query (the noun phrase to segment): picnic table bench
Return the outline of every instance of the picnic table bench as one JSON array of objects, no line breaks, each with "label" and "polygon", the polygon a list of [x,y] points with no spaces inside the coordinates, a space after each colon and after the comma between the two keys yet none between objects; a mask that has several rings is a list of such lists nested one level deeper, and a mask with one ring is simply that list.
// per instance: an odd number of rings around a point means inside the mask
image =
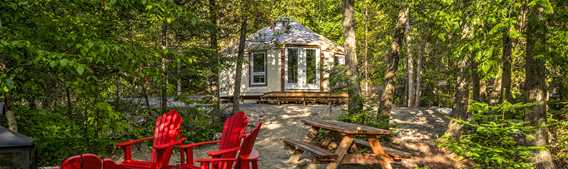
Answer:
[{"label": "picnic table bench", "polygon": [[[316,162],[321,163],[329,163],[326,169],[336,169],[339,164],[380,164],[382,168],[391,169],[391,163],[394,159],[387,153],[377,138],[379,136],[391,135],[390,131],[367,126],[363,125],[337,121],[335,120],[323,120],[305,119],[301,121],[310,127],[309,131],[303,141],[284,139],[283,142],[288,146],[294,148],[294,153],[290,158],[291,160],[295,159],[299,159],[298,155],[306,154]],[[330,151],[317,145],[312,143],[317,134],[319,129],[337,132],[341,134],[341,139],[335,152]],[[349,151],[355,142],[371,147],[372,153],[362,154],[364,153],[349,154]],[[355,139],[355,137],[360,137],[367,138],[367,142],[361,143],[365,141]]]}]

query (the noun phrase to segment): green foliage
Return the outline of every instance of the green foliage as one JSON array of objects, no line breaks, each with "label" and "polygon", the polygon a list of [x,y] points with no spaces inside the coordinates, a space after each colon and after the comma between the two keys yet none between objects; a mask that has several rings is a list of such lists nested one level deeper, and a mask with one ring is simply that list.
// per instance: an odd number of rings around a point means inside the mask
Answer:
[{"label": "green foliage", "polygon": [[[19,113],[18,120],[20,127],[19,132],[33,138],[39,153],[39,166],[52,165],[58,165],[63,159],[72,155],[83,153],[96,153],[102,156],[109,156],[114,150],[114,144],[121,140],[124,140],[120,134],[124,132],[128,123],[122,114],[118,112],[114,112],[107,103],[98,103],[95,110],[96,115],[88,117],[77,114],[69,114],[63,109],[59,109],[52,111],[32,109],[25,107],[19,107],[14,110]],[[91,111],[86,109],[76,111]]]},{"label": "green foliage", "polygon": [[214,124],[212,120],[212,116],[211,109],[206,107],[195,107],[197,108],[192,108],[185,110],[183,114],[185,119],[184,127],[182,129],[182,133],[184,136],[188,136],[189,141],[193,142],[197,142],[210,140],[214,139],[216,133],[221,132],[222,126]]},{"label": "green foliage", "polygon": [[[189,88],[180,95],[189,95],[202,94],[212,76],[213,52],[203,41],[209,40],[205,35],[212,27],[208,22],[208,12],[201,9],[208,4],[192,2],[150,0],[138,1],[74,1],[64,0],[60,1],[44,0],[33,1],[15,0],[0,1],[0,98],[10,100],[10,106],[16,114],[20,132],[34,138],[39,150],[40,166],[58,164],[64,158],[74,154],[89,152],[109,157],[115,151],[114,144],[122,140],[147,136],[153,133],[153,120],[157,115],[142,107],[143,103],[131,103],[128,98],[156,97],[159,93],[158,86],[164,79],[160,65],[162,57],[168,58],[170,62],[166,71],[170,84],[180,80],[182,88]],[[196,122],[206,129],[195,135],[192,139],[199,140],[210,138],[218,128],[208,124]],[[174,84],[168,85],[166,94],[173,95]],[[165,48],[161,48],[162,40],[169,41]],[[166,33],[162,35],[163,27],[167,27]],[[203,118],[191,120],[207,121]]]},{"label": "green foliage", "polygon": [[348,87],[346,82],[350,79],[346,76],[347,66],[342,64],[336,64],[331,68],[324,68],[325,72],[330,74],[329,79],[329,85],[331,89],[329,90],[333,93],[347,93]]},{"label": "green foliage", "polygon": [[548,147],[554,155],[555,160],[562,165],[568,165],[568,102],[563,102],[564,108],[553,110],[551,112],[547,118],[547,123],[549,127],[553,141]]},{"label": "green foliage", "polygon": [[529,111],[533,104],[519,103],[513,104],[506,102],[502,104],[494,106],[478,102],[472,104],[469,111],[472,117],[466,121],[457,121],[463,126],[462,133],[459,139],[455,140],[450,136],[446,135],[439,139],[440,145],[449,149],[453,152],[472,160],[475,164],[475,168],[534,168],[531,162],[532,152],[539,148],[535,147],[524,146],[523,141],[533,139],[527,136],[535,128],[523,120],[524,113]]},{"label": "green foliage", "polygon": [[388,130],[390,126],[389,125],[389,117],[385,115],[380,115],[377,117],[376,113],[375,113],[368,111],[363,111],[360,113],[351,114],[347,113],[344,113],[337,117],[337,120],[352,123],[362,124],[365,125]]}]

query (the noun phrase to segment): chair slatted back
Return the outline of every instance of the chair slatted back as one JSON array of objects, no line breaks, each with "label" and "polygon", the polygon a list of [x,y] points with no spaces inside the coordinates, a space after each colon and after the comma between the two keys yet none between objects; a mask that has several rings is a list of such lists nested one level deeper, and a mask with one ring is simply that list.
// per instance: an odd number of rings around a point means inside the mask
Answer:
[{"label": "chair slatted back", "polygon": [[181,124],[183,120],[180,114],[174,109],[173,109],[168,112],[158,117],[156,121],[156,124],[154,132],[154,136],[153,145],[158,145],[167,144],[176,141],[180,135],[180,130]]},{"label": "chair slatted back", "polygon": [[253,149],[256,139],[261,127],[262,123],[260,122],[258,122],[256,126],[251,133],[244,138],[242,143],[241,148],[239,152],[239,156],[246,156],[250,155]]},{"label": "chair slatted back", "polygon": [[[219,149],[222,150],[228,149],[240,146],[242,137],[243,137],[245,130],[246,127],[248,123],[248,119],[245,113],[243,112],[239,112],[235,113],[229,118],[225,121],[223,131],[219,145]],[[228,157],[233,156],[233,157],[237,154],[232,154],[234,155],[226,155],[223,157]]]},{"label": "chair slatted back", "polygon": [[[165,113],[157,118],[155,127],[154,134],[153,146],[168,144],[177,141],[181,135],[180,128],[183,120],[180,114],[174,109],[173,109]],[[162,168],[163,166],[167,166],[172,152],[173,148],[163,151],[158,151],[154,147],[152,150],[152,160],[153,168]]]}]

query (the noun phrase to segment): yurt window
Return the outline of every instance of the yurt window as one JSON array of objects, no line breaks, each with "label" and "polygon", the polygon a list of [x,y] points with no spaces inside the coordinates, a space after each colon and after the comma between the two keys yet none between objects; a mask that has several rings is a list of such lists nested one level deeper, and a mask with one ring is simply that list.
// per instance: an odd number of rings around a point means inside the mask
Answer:
[{"label": "yurt window", "polygon": [[251,85],[266,85],[266,52],[255,52],[252,54],[251,61]]}]

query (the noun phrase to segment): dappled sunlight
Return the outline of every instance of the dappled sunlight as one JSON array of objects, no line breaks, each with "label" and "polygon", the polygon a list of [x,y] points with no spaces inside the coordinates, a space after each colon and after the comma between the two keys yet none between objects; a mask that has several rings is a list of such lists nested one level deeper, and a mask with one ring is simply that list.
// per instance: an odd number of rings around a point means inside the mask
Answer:
[{"label": "dappled sunlight", "polygon": [[283,119],[296,118],[304,117],[308,117],[312,115],[308,113],[304,113],[304,114],[293,115],[289,115],[285,114],[281,116]]},{"label": "dappled sunlight", "polygon": [[436,147],[435,142],[445,131],[449,121],[448,117],[452,109],[434,107],[426,109],[422,109],[403,107],[397,107],[392,110],[393,120],[390,121],[397,127],[394,129],[397,136],[393,138],[392,142],[402,149],[413,154],[418,154],[411,159],[404,159],[402,163],[405,168],[414,168],[422,166],[426,166],[432,168],[463,168],[464,162],[457,158],[451,153]]},{"label": "dappled sunlight", "polygon": [[272,124],[268,124],[264,126],[263,125],[263,129],[265,128],[269,130],[277,129],[278,128],[282,127],[282,125],[280,124],[270,123]]},{"label": "dappled sunlight", "polygon": [[293,168],[297,167],[293,164],[284,163],[289,158],[288,150],[284,149],[284,145],[281,140],[284,138],[290,138],[303,139],[307,132],[308,127],[301,122],[300,119],[310,118],[335,119],[340,112],[341,108],[337,107],[332,107],[333,113],[329,113],[330,110],[328,105],[310,105],[306,106],[290,104],[282,105],[250,104],[243,104],[240,108],[249,115],[251,122],[259,120],[263,121],[264,124],[254,145],[264,159],[271,159],[269,160],[260,160],[260,168]]}]

